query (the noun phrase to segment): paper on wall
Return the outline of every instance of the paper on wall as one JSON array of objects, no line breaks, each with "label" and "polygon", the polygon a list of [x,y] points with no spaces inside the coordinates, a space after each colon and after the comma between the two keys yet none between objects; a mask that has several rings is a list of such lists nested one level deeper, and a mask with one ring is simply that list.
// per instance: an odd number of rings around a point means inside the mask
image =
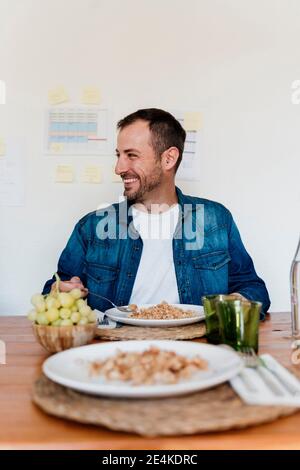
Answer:
[{"label": "paper on wall", "polygon": [[183,126],[186,131],[196,131],[200,129],[201,127],[201,114],[198,112],[188,112],[184,114],[184,119]]},{"label": "paper on wall", "polygon": [[11,139],[6,142],[6,154],[5,158],[0,159],[0,206],[20,206],[24,205],[25,197],[25,163],[24,159],[25,147],[24,139],[19,139]]},{"label": "paper on wall", "polygon": [[63,152],[64,147],[62,143],[51,143],[50,147],[51,151],[55,153],[59,153]]},{"label": "paper on wall", "polygon": [[100,166],[90,165],[88,165],[84,167],[81,177],[81,181],[87,183],[101,183],[102,179],[101,176],[101,170]]},{"label": "paper on wall", "polygon": [[111,153],[110,149],[112,140],[111,131],[111,126],[108,120],[108,110],[90,106],[62,106],[52,107],[47,110],[45,118],[46,118],[45,148],[47,154],[54,155],[58,154],[65,155],[82,155],[86,157],[89,155],[107,155]]},{"label": "paper on wall", "polygon": [[6,102],[6,86],[5,81],[1,80],[0,81],[0,104],[5,104]]},{"label": "paper on wall", "polygon": [[82,102],[89,105],[92,104],[99,104],[100,102],[100,90],[96,87],[86,87],[83,89],[82,98]]},{"label": "paper on wall", "polygon": [[58,87],[51,89],[48,92],[48,98],[49,102],[51,105],[55,105],[67,102],[69,101],[69,98],[67,93],[64,87],[62,86],[58,86]]},{"label": "paper on wall", "polygon": [[175,117],[186,130],[186,137],[182,159],[181,163],[176,174],[176,179],[191,181],[199,181],[200,171],[200,157],[203,158],[203,147],[202,136],[203,132],[200,128],[201,118],[201,112],[195,112],[173,111]]},{"label": "paper on wall", "polygon": [[73,182],[74,178],[74,169],[72,165],[57,165],[55,175],[55,182],[64,183],[69,183]]}]

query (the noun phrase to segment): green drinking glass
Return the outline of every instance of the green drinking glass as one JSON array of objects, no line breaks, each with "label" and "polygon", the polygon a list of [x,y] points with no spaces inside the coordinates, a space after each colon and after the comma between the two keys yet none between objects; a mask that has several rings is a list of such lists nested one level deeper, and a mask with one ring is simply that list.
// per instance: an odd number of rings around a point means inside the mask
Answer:
[{"label": "green drinking glass", "polygon": [[252,348],[258,353],[258,340],[259,322],[262,303],[258,302],[245,300],[228,298],[228,296],[223,296],[223,299],[216,300],[216,311],[219,322],[219,329],[221,342],[230,346],[236,350],[240,351],[246,348]]},{"label": "green drinking glass", "polygon": [[204,310],[205,315],[206,331],[206,336],[209,343],[215,344],[219,344],[222,342],[220,332],[219,323],[219,319],[216,310],[216,302],[221,301],[225,298],[232,299],[238,299],[238,297],[234,295],[213,294],[213,295],[202,296],[202,302]]}]

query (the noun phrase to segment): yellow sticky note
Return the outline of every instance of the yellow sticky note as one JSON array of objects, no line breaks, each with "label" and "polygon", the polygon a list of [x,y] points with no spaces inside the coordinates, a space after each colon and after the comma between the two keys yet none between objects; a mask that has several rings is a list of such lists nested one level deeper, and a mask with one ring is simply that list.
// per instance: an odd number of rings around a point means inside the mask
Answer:
[{"label": "yellow sticky note", "polygon": [[52,144],[51,142],[50,149],[51,151],[56,153],[60,153],[62,152],[64,147],[62,143],[57,143],[53,142]]},{"label": "yellow sticky note", "polygon": [[0,139],[0,157],[5,156],[6,154],[6,145],[3,139]]},{"label": "yellow sticky note", "polygon": [[81,179],[83,182],[90,183],[100,183],[101,181],[101,169],[99,166],[95,166],[89,165],[84,168]]},{"label": "yellow sticky note", "polygon": [[74,170],[72,165],[59,165],[56,167],[55,182],[64,183],[66,183],[73,182],[74,178]]},{"label": "yellow sticky note", "polygon": [[184,114],[184,122],[183,126],[186,131],[192,131],[199,130],[201,127],[201,114],[198,112],[189,112]]},{"label": "yellow sticky note", "polygon": [[83,89],[82,100],[83,103],[86,104],[99,104],[100,102],[100,91],[98,88],[94,87],[87,87]]},{"label": "yellow sticky note", "polygon": [[52,89],[48,91],[48,99],[50,104],[53,105],[64,103],[69,101],[69,98],[67,93],[64,87],[63,86],[59,86],[57,87]]}]

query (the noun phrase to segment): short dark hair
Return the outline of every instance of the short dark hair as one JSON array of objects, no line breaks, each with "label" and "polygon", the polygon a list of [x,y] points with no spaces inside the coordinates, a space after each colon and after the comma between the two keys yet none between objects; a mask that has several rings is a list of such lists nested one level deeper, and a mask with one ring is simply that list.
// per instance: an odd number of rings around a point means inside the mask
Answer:
[{"label": "short dark hair", "polygon": [[151,144],[158,158],[164,151],[173,146],[177,148],[179,152],[179,157],[176,163],[175,172],[176,172],[181,162],[186,135],[185,131],[179,122],[174,116],[164,110],[153,108],[139,110],[131,114],[120,120],[117,125],[117,129],[121,130],[139,120],[143,120],[149,123],[149,128],[151,132]]}]

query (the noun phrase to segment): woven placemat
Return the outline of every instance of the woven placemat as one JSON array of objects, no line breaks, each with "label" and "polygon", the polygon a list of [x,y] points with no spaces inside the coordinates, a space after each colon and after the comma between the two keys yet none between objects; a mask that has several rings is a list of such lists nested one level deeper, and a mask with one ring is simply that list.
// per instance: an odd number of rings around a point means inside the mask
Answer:
[{"label": "woven placemat", "polygon": [[290,415],[296,412],[297,408],[274,406],[251,406],[244,404],[232,389],[228,383],[223,384],[208,390],[180,397],[152,399],[115,399],[85,395],[54,383],[42,375],[35,383],[33,391],[33,401],[48,414],[82,423],[104,426],[109,429],[134,433],[144,436],[182,435],[221,431],[252,426],[272,421],[280,417]]},{"label": "woven placemat", "polygon": [[96,337],[107,340],[180,340],[187,340],[202,337],[206,334],[205,322],[198,323],[176,327],[159,328],[157,327],[141,327],[126,325],[119,328],[109,329],[105,329],[97,328],[96,333]]}]

